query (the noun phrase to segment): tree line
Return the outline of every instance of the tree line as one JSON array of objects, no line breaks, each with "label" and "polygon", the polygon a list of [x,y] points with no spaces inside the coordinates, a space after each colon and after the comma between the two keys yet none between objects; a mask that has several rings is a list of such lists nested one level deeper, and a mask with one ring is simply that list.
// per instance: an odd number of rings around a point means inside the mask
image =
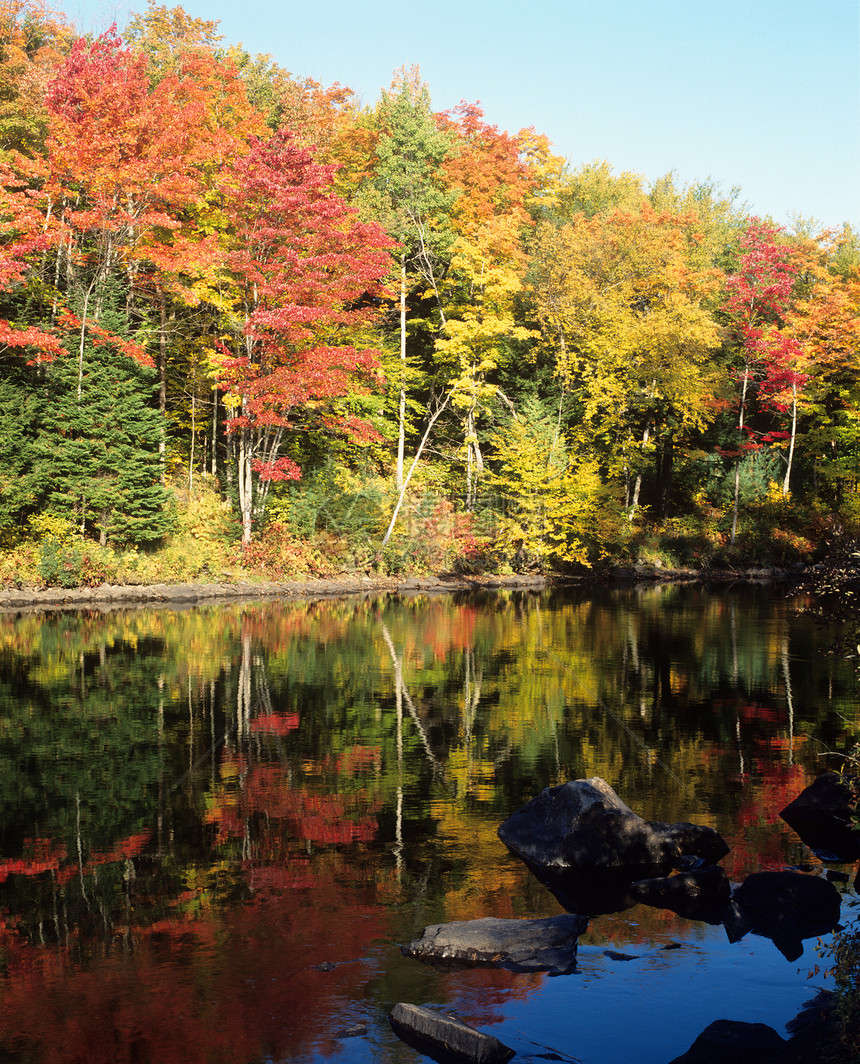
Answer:
[{"label": "tree line", "polygon": [[491,125],[477,103],[437,113],[418,69],[401,69],[373,106],[363,106],[349,89],[294,77],[270,58],[224,42],[216,24],[151,1],[122,31],[81,38],[63,15],[32,0],[0,0],[0,536],[6,546],[59,529],[116,548],[150,548],[170,538],[178,502],[209,492],[223,502],[222,533],[252,552],[327,533],[332,544],[365,544],[391,568],[445,536],[459,564],[563,568],[608,555],[698,561],[739,550],[805,558],[824,537],[857,526],[860,237],[850,225],[825,233],[799,215],[790,229],[750,215],[737,188],[726,192],[709,181],[684,185],[671,173],[653,183],[599,161],[573,166],[532,128],[511,134]]}]

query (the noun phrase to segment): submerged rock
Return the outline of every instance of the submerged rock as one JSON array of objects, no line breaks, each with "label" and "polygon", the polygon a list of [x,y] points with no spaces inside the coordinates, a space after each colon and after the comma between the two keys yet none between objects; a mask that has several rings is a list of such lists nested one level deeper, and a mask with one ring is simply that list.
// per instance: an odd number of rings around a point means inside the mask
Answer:
[{"label": "submerged rock", "polygon": [[543,919],[525,920],[488,918],[428,926],[420,937],[401,949],[404,954],[436,964],[498,967],[520,972],[545,971],[555,974],[565,974],[575,970],[578,937],[587,929],[588,922],[585,918],[572,914]]},{"label": "submerged rock", "polygon": [[638,880],[631,884],[630,893],[636,901],[655,907],[668,909],[687,919],[701,920],[715,925],[720,923],[731,898],[731,886],[724,870],[720,866],[713,865],[693,871],[667,877]]},{"label": "submerged rock", "polygon": [[636,904],[636,899],[631,896],[631,879],[630,874],[617,871],[585,872],[563,868],[542,867],[525,860],[526,865],[538,881],[542,883],[568,912],[586,917],[592,917],[626,910]]},{"label": "submerged rock", "polygon": [[547,788],[507,819],[498,830],[500,839],[532,868],[558,869],[589,873],[620,873],[631,879],[668,872],[682,857],[694,856],[709,864],[729,852],[725,842],[713,829],[686,823],[672,824],[647,822],[632,811],[604,780],[596,777]]},{"label": "submerged rock", "polygon": [[851,789],[845,778],[838,773],[832,772],[817,777],[796,799],[783,809],[779,815],[798,835],[805,844],[822,860],[843,861],[853,861],[860,858],[860,834],[854,828],[852,819],[853,805]]},{"label": "submerged rock", "polygon": [[730,941],[735,942],[749,932],[771,939],[789,962],[798,959],[803,953],[802,940],[829,932],[836,927],[840,916],[841,899],[833,884],[821,877],[788,871],[753,873],[733,892],[730,903],[722,918]]},{"label": "submerged rock", "polygon": [[723,1019],[712,1022],[696,1039],[686,1052],[673,1060],[669,1064],[758,1064],[769,1059],[770,1054],[786,1045],[785,1040],[772,1028],[764,1024],[727,1020]]},{"label": "submerged rock", "polygon": [[502,1064],[515,1055],[514,1051],[492,1036],[484,1034],[451,1016],[410,1004],[397,1003],[389,1016],[390,1024],[399,1038],[419,1051],[441,1062],[465,1062],[469,1064]]}]

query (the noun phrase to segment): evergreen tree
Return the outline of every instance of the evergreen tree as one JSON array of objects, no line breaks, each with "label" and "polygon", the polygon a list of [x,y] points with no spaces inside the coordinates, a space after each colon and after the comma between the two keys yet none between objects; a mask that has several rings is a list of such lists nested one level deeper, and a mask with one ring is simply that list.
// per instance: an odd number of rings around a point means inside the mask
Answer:
[{"label": "evergreen tree", "polygon": [[0,363],[0,535],[21,525],[28,514],[36,509],[44,493],[41,479],[33,464],[33,449],[38,426],[40,400],[32,368],[15,357]]},{"label": "evergreen tree", "polygon": [[77,358],[59,358],[49,365],[46,377],[46,399],[40,434],[35,446],[39,474],[48,488],[47,510],[74,521],[84,534],[97,533],[102,546],[110,539],[120,544],[146,545],[162,538],[170,529],[167,493],[162,485],[159,456],[160,422],[158,412],[150,405],[156,388],[155,371],[114,350],[110,343],[86,343],[81,374]]}]

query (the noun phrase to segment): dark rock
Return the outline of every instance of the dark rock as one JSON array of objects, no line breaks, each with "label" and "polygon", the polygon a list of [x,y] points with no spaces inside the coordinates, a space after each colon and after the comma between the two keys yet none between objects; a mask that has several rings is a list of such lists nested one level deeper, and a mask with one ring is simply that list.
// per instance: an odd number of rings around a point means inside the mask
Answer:
[{"label": "dark rock", "polygon": [[834,886],[824,878],[788,871],[753,873],[733,892],[730,903],[722,918],[730,941],[737,941],[748,932],[770,938],[789,961],[798,959],[803,951],[802,940],[830,932],[839,922],[841,899]]},{"label": "dark rock", "polygon": [[532,868],[562,869],[590,873],[621,872],[630,879],[669,871],[679,858],[690,853],[709,861],[714,853],[725,854],[728,849],[715,831],[688,824],[650,824],[628,808],[605,781],[597,777],[587,780],[577,780],[546,789],[506,820],[497,831],[503,842]]},{"label": "dark rock", "polygon": [[631,876],[620,871],[598,872],[585,872],[563,868],[543,867],[524,861],[532,874],[550,891],[568,912],[588,917],[623,911],[636,904],[630,893]]},{"label": "dark rock", "polygon": [[520,972],[545,971],[555,974],[564,974],[575,971],[577,939],[588,927],[587,919],[573,914],[534,920],[509,920],[490,918],[429,926],[425,928],[422,937],[403,947],[402,953],[435,964],[498,967]]},{"label": "dark rock", "polygon": [[508,1061],[515,1053],[493,1036],[486,1035],[454,1018],[432,1010],[409,1004],[397,1003],[388,1017],[394,1031],[402,1040],[420,1052],[440,1062],[468,1062],[472,1064],[495,1064]]},{"label": "dark rock", "polygon": [[686,1052],[673,1060],[670,1064],[758,1064],[770,1059],[769,1055],[787,1044],[773,1028],[764,1024],[725,1020],[717,1020],[709,1025],[696,1039]]},{"label": "dark rock", "polygon": [[639,880],[631,884],[630,893],[636,900],[650,906],[668,909],[685,918],[700,920],[713,924],[719,924],[731,898],[731,887],[724,870],[720,866],[712,865],[692,872],[682,873],[668,877]]},{"label": "dark rock", "polygon": [[804,1009],[792,1020],[786,1026],[790,1034],[788,1042],[767,1057],[767,1064],[805,1064],[822,1059],[822,1049],[833,1035],[833,1019],[834,995],[827,991],[820,991],[816,997],[804,1004]]},{"label": "dark rock", "polygon": [[821,775],[792,802],[781,811],[780,816],[814,852],[821,860],[852,861],[860,858],[860,833],[855,831],[851,817],[853,806],[850,786],[842,775],[834,772]]},{"label": "dark rock", "polygon": [[631,961],[639,958],[635,955],[631,955],[611,950],[604,950],[603,955],[609,959],[615,961]]},{"label": "dark rock", "polygon": [[659,836],[649,828],[646,822],[634,814],[601,778],[578,780],[545,789],[506,820],[498,830],[499,837],[515,853],[526,861],[546,867],[599,871],[614,870],[631,865],[647,866],[665,863],[668,853]]},{"label": "dark rock", "polygon": [[835,883],[846,884],[850,882],[850,875],[841,871],[833,869],[827,869],[826,873],[826,877],[830,882]]},{"label": "dark rock", "polygon": [[794,1036],[807,1029],[810,1025],[828,1017],[832,1012],[835,1005],[835,996],[832,991],[820,990],[813,998],[803,1003],[803,1008],[793,1019],[786,1024],[787,1031]]},{"label": "dark rock", "polygon": [[712,828],[687,822],[669,824],[650,822],[650,826],[676,847],[680,860],[690,856],[699,858],[705,864],[714,865],[730,852],[730,848],[720,834]]},{"label": "dark rock", "polygon": [[360,1037],[366,1035],[368,1031],[367,1023],[359,1022],[340,1029],[335,1033],[335,1037],[340,1038]]}]

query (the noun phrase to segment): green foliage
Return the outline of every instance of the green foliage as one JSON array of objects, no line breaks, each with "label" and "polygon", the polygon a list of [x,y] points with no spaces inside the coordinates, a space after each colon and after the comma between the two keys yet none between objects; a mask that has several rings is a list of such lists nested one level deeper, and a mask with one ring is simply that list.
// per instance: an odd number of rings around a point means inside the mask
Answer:
[{"label": "green foliage", "polygon": [[76,522],[84,531],[97,533],[103,546],[108,540],[138,545],[160,541],[171,528],[167,494],[160,483],[161,473],[158,452],[160,425],[157,411],[150,406],[154,383],[153,372],[107,346],[86,344],[83,363],[72,357],[59,358],[48,367],[45,391],[46,400],[39,438],[35,443],[36,464],[41,478],[49,487],[46,506],[50,512]]},{"label": "green foliage", "polygon": [[93,543],[64,541],[50,536],[42,541],[39,552],[39,574],[46,587],[60,586],[64,588],[91,587],[115,580],[118,572],[113,554]]},{"label": "green foliage", "polygon": [[857,1061],[860,1048],[860,928],[855,922],[847,929],[836,934],[833,947],[833,955],[835,963],[833,974],[836,982],[836,1003],[830,1045],[826,1047],[823,1059],[834,1064],[840,1064]]},{"label": "green foliage", "polygon": [[267,509],[272,519],[288,526],[295,536],[312,537],[321,532],[331,533],[352,540],[371,539],[381,536],[386,524],[387,492],[380,478],[369,471],[355,472],[345,465],[336,463],[329,457],[317,468],[304,473],[301,482],[278,484],[272,487]]},{"label": "green foliage", "polygon": [[33,370],[16,360],[10,363],[0,363],[0,489],[0,543],[10,544],[20,532],[27,513],[33,511],[44,497],[44,485],[33,463],[33,447],[38,427],[40,402]]}]

